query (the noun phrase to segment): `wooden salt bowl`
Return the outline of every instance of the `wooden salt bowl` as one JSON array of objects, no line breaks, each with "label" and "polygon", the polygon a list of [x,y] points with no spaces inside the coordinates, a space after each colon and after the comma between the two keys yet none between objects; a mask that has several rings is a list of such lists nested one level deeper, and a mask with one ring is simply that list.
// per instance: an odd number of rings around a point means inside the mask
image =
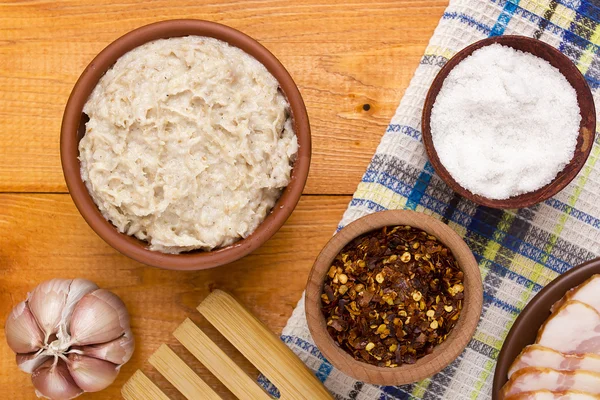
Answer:
[{"label": "wooden salt bowl", "polygon": [[[555,195],[570,183],[576,176],[584,165],[590,153],[594,141],[596,125],[596,117],[594,101],[591,91],[585,79],[573,62],[566,56],[553,47],[539,40],[522,36],[512,36],[508,35],[484,39],[474,43],[460,51],[444,65],[434,80],[428,92],[424,105],[422,117],[422,137],[429,160],[437,173],[452,189],[463,197],[482,205],[495,208],[507,209],[528,207],[541,202]],[[579,106],[582,119],[574,157],[556,177],[553,181],[538,190],[501,200],[488,198],[474,194],[457,183],[440,161],[432,141],[430,122],[432,108],[445,79],[453,68],[479,48],[490,45],[496,43],[522,51],[530,53],[547,61],[561,72],[576,91]]]},{"label": "wooden salt bowl", "polygon": [[[482,283],[479,267],[472,253],[464,241],[450,227],[439,220],[424,214],[405,210],[390,210],[367,215],[350,224],[337,233],[326,245],[317,258],[309,275],[305,297],[306,316],[310,333],[318,348],[332,365],[347,375],[364,382],[381,385],[400,385],[418,381],[433,375],[447,366],[460,355],[474,334],[482,309],[483,294]],[[353,239],[363,234],[383,227],[398,225],[408,225],[425,231],[437,237],[439,241],[451,250],[464,274],[464,291],[463,308],[457,323],[444,342],[434,348],[432,353],[417,360],[415,364],[406,364],[392,368],[375,366],[355,359],[336,344],[327,331],[326,321],[321,312],[321,296],[325,277],[336,255]]]}]

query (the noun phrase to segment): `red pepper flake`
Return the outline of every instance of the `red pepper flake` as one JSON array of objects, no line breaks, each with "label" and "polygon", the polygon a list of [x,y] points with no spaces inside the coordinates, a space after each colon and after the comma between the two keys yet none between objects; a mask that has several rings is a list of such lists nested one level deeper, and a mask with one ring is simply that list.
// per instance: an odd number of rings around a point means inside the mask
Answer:
[{"label": "red pepper flake", "polygon": [[445,340],[459,318],[464,296],[463,273],[450,250],[435,237],[422,230],[407,226],[394,226],[372,231],[355,239],[344,247],[334,260],[326,276],[321,297],[323,314],[326,319],[328,332],[337,344],[357,360],[384,367],[394,367],[404,364],[413,364],[418,359],[432,352],[434,347]]}]

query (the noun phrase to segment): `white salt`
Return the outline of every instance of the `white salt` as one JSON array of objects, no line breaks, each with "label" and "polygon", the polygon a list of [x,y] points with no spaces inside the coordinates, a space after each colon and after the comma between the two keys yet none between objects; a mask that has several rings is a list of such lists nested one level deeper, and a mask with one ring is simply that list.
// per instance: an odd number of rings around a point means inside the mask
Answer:
[{"label": "white salt", "polygon": [[546,61],[529,53],[525,53],[503,45],[493,44],[477,50],[457,65],[447,76],[433,106],[430,123],[433,143],[442,164],[459,184],[473,193],[492,199],[504,199],[538,189],[551,182],[573,157],[576,145],[581,118],[575,90],[558,70]]}]

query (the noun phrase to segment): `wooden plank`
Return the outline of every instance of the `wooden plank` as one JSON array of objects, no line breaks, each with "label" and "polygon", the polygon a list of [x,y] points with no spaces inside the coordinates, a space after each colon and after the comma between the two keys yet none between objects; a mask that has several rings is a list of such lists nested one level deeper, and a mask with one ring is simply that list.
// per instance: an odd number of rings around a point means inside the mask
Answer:
[{"label": "wooden plank", "polygon": [[[313,160],[305,194],[352,194],[385,129],[443,11],[448,0],[332,0],[266,1],[155,0],[150,3],[133,0],[63,0],[59,1],[4,1],[0,6],[0,192],[66,192],[59,161],[58,140],[63,109],[71,89],[82,70],[101,49],[125,32],[147,23],[169,18],[200,18],[228,24],[258,39],[284,63],[298,84],[306,102],[313,131]],[[38,282],[56,277],[85,277],[116,292],[129,305],[136,342],[136,352],[109,390],[85,395],[85,399],[117,399],[124,382],[140,367],[171,399],[183,397],[144,361],[164,342],[225,399],[235,398],[170,335],[185,317],[190,317],[251,376],[257,371],[200,317],[194,307],[215,287],[230,291],[275,333],[279,333],[300,297],[313,260],[335,229],[350,197],[304,197],[285,227],[261,248],[239,262],[213,270],[198,272],[164,271],[143,266],[124,257],[105,244],[87,227],[67,195],[0,194],[0,314],[5,316]],[[14,400],[35,399],[29,376],[16,369],[13,355],[6,345],[0,345],[0,387],[4,396]],[[5,343],[3,324],[0,320],[0,343]]]},{"label": "wooden plank", "polygon": [[302,400],[306,399],[319,400],[334,400],[331,395],[308,367],[276,336],[259,320],[242,305],[228,293],[221,290],[214,290],[198,307],[198,311],[262,373],[271,382],[277,387],[281,395],[281,400]]},{"label": "wooden plank", "polygon": [[[170,18],[193,18],[213,20],[241,30],[259,40],[281,60],[298,84],[307,105],[313,133],[313,160],[305,194],[349,194],[353,193],[411,78],[434,28],[447,4],[447,0],[346,0],[258,1],[228,0],[216,2],[209,0],[157,0],[150,2],[111,0],[62,0],[58,1],[10,1],[0,3],[0,162],[0,192],[66,192],[59,157],[58,140],[63,109],[75,81],[84,68],[101,49],[126,32],[147,23]],[[367,112],[362,108],[365,103],[370,106]]]},{"label": "wooden plank", "polygon": [[170,400],[148,377],[138,370],[134,374],[126,383],[123,387],[121,393],[124,399],[129,400]]},{"label": "wooden plank", "polygon": [[209,386],[182,360],[167,345],[163,344],[159,348],[149,359],[149,363],[155,368],[176,388],[189,400],[201,399],[210,400],[222,400],[222,398]]},{"label": "wooden plank", "polygon": [[[17,303],[26,298],[28,292],[41,281],[57,277],[80,277],[89,279],[113,291],[123,299],[132,316],[132,327],[136,341],[136,350],[131,361],[123,367],[115,383],[105,391],[86,395],[86,399],[117,399],[122,386],[135,370],[141,369],[172,399],[182,398],[178,391],[167,383],[146,361],[163,343],[167,344],[203,379],[225,399],[235,399],[215,377],[187,352],[171,334],[188,316],[241,367],[253,377],[257,371],[222,337],[201,317],[196,308],[212,289],[220,288],[231,292],[276,334],[280,333],[303,291],[309,271],[316,256],[334,231],[350,199],[346,196],[305,196],[283,228],[262,247],[240,261],[219,268],[196,272],[167,271],[144,266],[121,255],[103,242],[86,224],[66,194],[0,194],[0,315],[3,319]],[[16,368],[13,354],[5,344],[4,322],[0,319],[0,386],[3,396],[14,400],[36,400],[29,376]]]},{"label": "wooden plank", "polygon": [[187,319],[175,330],[174,335],[181,344],[189,351],[238,398],[241,400],[271,400],[271,397],[259,386],[257,382],[250,377],[217,345],[199,328],[191,321],[191,320]]}]

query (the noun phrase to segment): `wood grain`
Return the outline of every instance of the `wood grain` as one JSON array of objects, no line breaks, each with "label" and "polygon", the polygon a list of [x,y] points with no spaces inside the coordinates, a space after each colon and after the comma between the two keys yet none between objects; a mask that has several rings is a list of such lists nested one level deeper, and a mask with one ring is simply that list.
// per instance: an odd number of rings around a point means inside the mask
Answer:
[{"label": "wood grain", "polygon": [[[282,400],[334,400],[331,395],[313,373],[284,343],[232,296],[228,293],[221,290],[215,290],[197,307],[198,311],[232,344],[271,382],[278,388]],[[256,399],[253,395],[250,400]]]},{"label": "wood grain", "polygon": [[[184,398],[145,361],[164,342],[226,400],[235,398],[170,335],[186,317],[190,317],[252,377],[257,371],[194,310],[211,289],[222,288],[233,293],[275,333],[280,333],[304,289],[308,272],[318,252],[331,236],[388,123],[447,4],[447,0],[297,0],[221,0],[150,0],[3,0],[0,5],[0,321],[38,282],[55,277],[83,277],[115,291],[126,302],[132,315],[137,348],[132,360],[123,368],[115,384],[101,393],[83,395],[87,399],[116,399],[124,382],[140,367],[172,400]],[[265,246],[236,263],[213,270],[189,273],[151,269],[121,256],[96,236],[77,212],[68,195],[40,193],[66,193],[59,160],[58,142],[63,109],[74,83],[87,64],[104,46],[132,29],[151,22],[175,18],[200,18],[227,24],[256,38],[274,53],[288,69],[301,90],[308,109],[313,135],[313,159],[305,194],[320,195],[304,197],[286,225]],[[28,376],[18,370],[0,329],[0,394],[13,400],[36,399]]]},{"label": "wood grain", "polygon": [[[150,364],[168,380],[183,395],[189,400],[199,399],[210,400],[222,400],[220,396],[209,386],[166,345],[162,344],[159,348],[149,359]],[[124,388],[128,385],[126,383]]]},{"label": "wood grain", "polygon": [[160,389],[145,375],[140,371],[136,371],[131,379],[125,384],[122,392],[123,396],[126,400],[169,400]]},{"label": "wood grain", "polygon": [[[113,40],[136,27],[159,20],[175,18],[200,18],[227,24],[256,38],[280,59],[294,78],[306,102],[313,131],[313,162],[305,193],[320,194],[349,194],[353,193],[414,71],[448,0],[421,1],[371,0],[333,1],[310,0],[294,1],[255,1],[227,0],[216,3],[208,0],[180,1],[167,0],[141,1],[64,0],[58,1],[5,1],[0,4],[0,133],[0,192],[66,192],[59,160],[58,142],[62,115],[68,96],[78,76],[95,55]],[[364,103],[371,105],[368,111],[363,110]]]},{"label": "wood grain", "polygon": [[181,344],[189,351],[240,400],[271,400],[270,396],[259,386],[257,382],[246,374],[233,360],[198,327],[191,320],[187,319],[175,330],[174,335]]},{"label": "wood grain", "polygon": [[114,385],[97,394],[86,394],[84,399],[107,399],[118,398],[120,388],[136,369],[140,368],[173,399],[181,399],[173,387],[145,361],[165,342],[212,387],[225,399],[235,398],[171,335],[180,323],[189,317],[239,365],[252,376],[256,376],[256,370],[211,326],[201,317],[196,308],[212,289],[221,288],[232,293],[275,333],[280,333],[302,293],[311,266],[319,251],[331,236],[350,198],[346,196],[304,196],[284,227],[260,249],[240,261],[220,268],[197,272],[168,271],[144,266],[119,254],[97,237],[80,216],[67,194],[0,194],[0,379],[0,393],[13,400],[35,399],[29,376],[17,369],[12,352],[7,346],[3,328],[5,317],[39,282],[56,277],[70,278],[77,277],[89,279],[119,295],[127,305],[132,317],[132,327],[136,340],[136,350],[131,361],[124,366]]}]

